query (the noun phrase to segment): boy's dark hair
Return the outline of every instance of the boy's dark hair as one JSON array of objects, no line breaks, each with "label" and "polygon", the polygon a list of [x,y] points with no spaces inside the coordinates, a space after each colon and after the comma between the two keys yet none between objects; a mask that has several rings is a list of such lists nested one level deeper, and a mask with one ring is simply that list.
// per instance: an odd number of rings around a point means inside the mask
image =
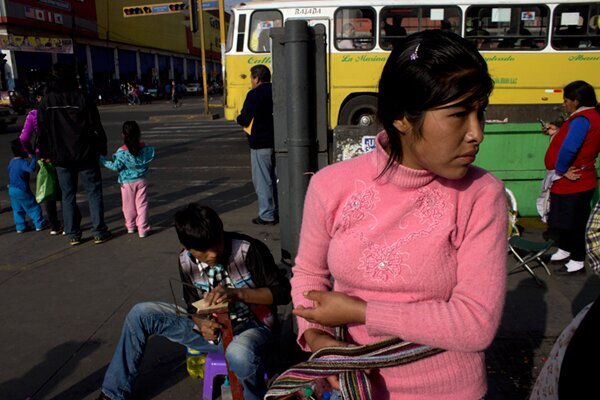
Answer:
[{"label": "boy's dark hair", "polygon": [[187,249],[193,249],[199,251],[205,251],[216,247],[220,244],[223,234],[223,225],[222,221],[216,212],[209,207],[201,205],[197,203],[191,203],[175,213],[175,227],[180,243]]},{"label": "boy's dark hair", "polygon": [[141,132],[139,126],[136,121],[125,121],[122,127],[122,131],[125,145],[126,145],[129,151],[133,156],[137,156],[141,149],[141,141],[140,143]]},{"label": "boy's dark hair", "polygon": [[426,30],[408,36],[398,41],[385,64],[379,84],[378,103],[378,117],[388,135],[390,153],[387,165],[380,176],[384,174],[394,162],[402,161],[402,151],[399,131],[393,125],[395,120],[406,118],[415,129],[415,134],[420,135],[425,112],[434,108],[463,98],[460,104],[470,106],[486,101],[493,89],[493,82],[489,74],[486,62],[477,49],[471,42],[452,32],[437,30]]},{"label": "boy's dark hair", "polygon": [[19,138],[16,138],[10,142],[11,149],[14,156],[14,157],[27,158],[28,156],[27,152],[23,149],[23,147]]},{"label": "boy's dark hair", "polygon": [[271,81],[271,73],[269,69],[264,65],[261,64],[253,66],[250,70],[252,78],[258,78],[258,81],[262,83],[267,83]]},{"label": "boy's dark hair", "polygon": [[570,83],[564,87],[564,93],[563,97],[570,100],[579,102],[579,106],[590,107],[596,107],[596,109],[600,111],[595,92],[594,88],[588,83],[582,80],[578,80]]}]

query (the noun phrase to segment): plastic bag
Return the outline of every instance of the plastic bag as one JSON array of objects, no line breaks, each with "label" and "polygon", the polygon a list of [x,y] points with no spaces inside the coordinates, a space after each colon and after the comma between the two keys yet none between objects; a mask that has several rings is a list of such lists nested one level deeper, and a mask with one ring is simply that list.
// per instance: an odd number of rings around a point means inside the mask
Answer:
[{"label": "plastic bag", "polygon": [[39,203],[49,200],[57,200],[56,198],[59,192],[58,185],[58,180],[56,170],[52,163],[48,163],[41,160],[37,161],[39,169],[36,179],[36,201]]}]

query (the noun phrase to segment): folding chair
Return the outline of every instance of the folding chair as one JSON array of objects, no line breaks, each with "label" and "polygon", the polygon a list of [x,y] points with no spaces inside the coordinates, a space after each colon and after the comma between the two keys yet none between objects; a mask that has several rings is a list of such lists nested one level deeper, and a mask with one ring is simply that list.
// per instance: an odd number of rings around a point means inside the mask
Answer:
[{"label": "folding chair", "polygon": [[516,199],[512,192],[506,188],[507,207],[509,220],[508,237],[508,246],[509,250],[517,259],[519,263],[509,270],[508,275],[517,272],[520,270],[526,270],[534,279],[539,286],[543,285],[533,270],[533,268],[540,265],[544,268],[548,275],[551,275],[547,265],[541,258],[554,244],[552,240],[544,242],[537,242],[528,240],[521,237],[517,224],[518,207]]}]

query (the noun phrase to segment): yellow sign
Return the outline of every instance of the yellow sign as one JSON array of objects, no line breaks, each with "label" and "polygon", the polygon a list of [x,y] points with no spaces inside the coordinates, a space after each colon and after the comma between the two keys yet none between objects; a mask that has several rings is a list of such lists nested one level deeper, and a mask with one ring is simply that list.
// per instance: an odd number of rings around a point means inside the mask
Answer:
[{"label": "yellow sign", "polygon": [[130,17],[135,17],[155,15],[175,13],[179,13],[188,9],[189,5],[188,2],[169,2],[171,3],[166,3],[143,5],[135,6],[123,7],[123,17],[127,18]]}]

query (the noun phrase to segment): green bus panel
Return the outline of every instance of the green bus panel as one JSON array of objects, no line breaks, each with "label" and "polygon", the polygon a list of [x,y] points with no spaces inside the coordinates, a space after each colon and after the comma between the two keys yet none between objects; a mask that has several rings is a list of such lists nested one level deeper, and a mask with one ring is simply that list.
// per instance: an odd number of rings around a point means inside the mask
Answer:
[{"label": "green bus panel", "polygon": [[[476,160],[475,164],[489,171],[504,182],[506,186],[513,192],[518,202],[519,214],[523,216],[537,216],[536,200],[541,190],[541,183],[547,173],[544,164],[544,156],[551,138],[541,132],[539,123],[509,124],[487,124],[485,128],[485,136]],[[597,199],[597,192],[594,198]]]}]

